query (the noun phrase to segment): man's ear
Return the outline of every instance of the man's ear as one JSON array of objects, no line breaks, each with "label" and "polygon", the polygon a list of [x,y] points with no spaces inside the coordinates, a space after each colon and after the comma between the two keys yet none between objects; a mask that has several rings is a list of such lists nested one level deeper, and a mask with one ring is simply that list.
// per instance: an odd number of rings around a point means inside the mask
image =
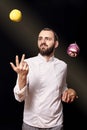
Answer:
[{"label": "man's ear", "polygon": [[59,45],[59,42],[57,40],[55,43],[55,47],[56,49]]}]

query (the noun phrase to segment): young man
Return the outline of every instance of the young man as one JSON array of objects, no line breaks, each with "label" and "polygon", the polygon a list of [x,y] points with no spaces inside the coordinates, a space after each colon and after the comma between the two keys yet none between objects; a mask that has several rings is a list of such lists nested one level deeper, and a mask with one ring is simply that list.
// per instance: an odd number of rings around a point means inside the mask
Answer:
[{"label": "young man", "polygon": [[63,130],[63,108],[62,101],[68,103],[73,102],[75,98],[77,98],[76,92],[74,89],[68,88],[67,87],[66,79],[67,73],[67,64],[63,61],[59,59],[54,56],[55,50],[58,47],[59,43],[57,34],[51,29],[47,28],[45,28],[39,33],[38,38],[38,46],[39,52],[37,56],[26,59],[25,60],[25,56],[23,53],[20,63],[17,55],[16,58],[16,64],[15,66],[12,62],[10,63],[12,68],[17,74],[17,81],[14,90],[15,99],[20,102],[24,101],[24,105],[23,122],[22,130],[40,130],[38,129],[45,130]]}]

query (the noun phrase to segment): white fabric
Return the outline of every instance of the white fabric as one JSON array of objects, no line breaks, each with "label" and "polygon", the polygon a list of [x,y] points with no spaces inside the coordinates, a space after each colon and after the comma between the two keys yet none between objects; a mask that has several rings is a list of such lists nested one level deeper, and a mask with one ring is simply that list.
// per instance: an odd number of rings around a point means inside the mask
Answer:
[{"label": "white fabric", "polygon": [[[47,62],[44,57],[42,57],[39,53],[38,56],[26,59],[25,61],[28,63],[29,67],[29,72],[27,78],[27,85],[21,90],[19,89],[18,82],[14,88],[14,93],[16,100],[21,102],[21,101],[25,100],[24,109],[23,121],[27,124],[31,126],[42,128],[48,128],[60,125],[63,123],[63,109],[61,101],[61,95],[64,90],[67,89],[66,79],[67,69],[67,64],[64,62],[54,57],[54,56],[50,58],[51,59]],[[21,93],[22,96],[17,96]]]}]

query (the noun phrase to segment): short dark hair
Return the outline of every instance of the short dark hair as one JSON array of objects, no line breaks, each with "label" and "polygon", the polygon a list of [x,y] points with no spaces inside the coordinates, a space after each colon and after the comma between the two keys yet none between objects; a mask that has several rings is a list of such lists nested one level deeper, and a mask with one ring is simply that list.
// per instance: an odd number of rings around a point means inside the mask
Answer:
[{"label": "short dark hair", "polygon": [[59,38],[57,34],[53,29],[49,28],[44,28],[41,30],[52,31],[54,34],[54,39],[55,41],[59,41]]}]

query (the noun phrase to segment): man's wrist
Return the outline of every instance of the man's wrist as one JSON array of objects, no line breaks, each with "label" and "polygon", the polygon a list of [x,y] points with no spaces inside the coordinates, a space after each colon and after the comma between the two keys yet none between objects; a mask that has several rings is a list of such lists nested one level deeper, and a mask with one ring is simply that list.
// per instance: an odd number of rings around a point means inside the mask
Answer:
[{"label": "man's wrist", "polygon": [[18,78],[18,83],[21,90],[26,84],[27,78],[25,75],[20,76],[20,74]]}]

